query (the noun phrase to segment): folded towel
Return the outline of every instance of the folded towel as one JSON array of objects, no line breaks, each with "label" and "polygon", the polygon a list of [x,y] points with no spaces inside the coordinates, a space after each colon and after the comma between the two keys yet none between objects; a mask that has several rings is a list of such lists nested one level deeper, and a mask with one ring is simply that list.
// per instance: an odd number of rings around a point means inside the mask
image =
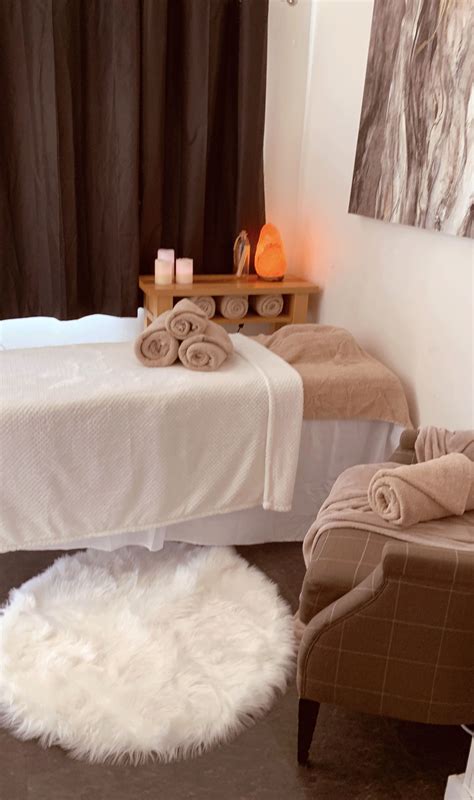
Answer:
[{"label": "folded towel", "polygon": [[210,319],[215,315],[216,309],[216,304],[214,298],[211,296],[199,296],[197,297],[187,298],[192,302],[196,304],[206,315]]},{"label": "folded towel", "polygon": [[434,520],[453,515],[462,515],[466,511],[474,509],[474,463],[461,453],[453,453],[419,464],[401,466],[394,469],[384,468],[376,472],[370,482],[368,489],[368,498],[372,510],[386,521],[396,525],[407,527],[426,521]]},{"label": "folded towel", "polygon": [[273,294],[271,295],[265,295],[253,296],[251,299],[251,304],[253,308],[259,316],[272,317],[278,316],[282,312],[284,303],[282,294]]},{"label": "folded towel", "polygon": [[235,295],[226,295],[219,298],[218,303],[221,315],[227,319],[239,319],[244,317],[248,311],[248,297]]},{"label": "folded towel", "polygon": [[233,352],[233,346],[230,337],[222,327],[215,323],[209,321],[204,333],[202,333],[187,337],[181,344],[179,348],[179,357],[182,363],[186,368],[201,371],[213,371],[218,369],[229,355]]},{"label": "folded towel", "polygon": [[182,298],[174,307],[170,312],[166,322],[167,330],[177,339],[182,340],[191,335],[201,333],[205,330],[208,320],[205,312],[193,302],[186,298]]},{"label": "folded towel", "polygon": [[166,311],[154,320],[137,338],[134,344],[134,348],[135,354],[139,361],[148,367],[162,367],[169,366],[175,362],[178,356],[179,343],[168,331],[166,325],[170,311]]},{"label": "folded towel", "polygon": [[455,431],[453,432],[445,429],[432,426],[421,427],[416,438],[415,449],[418,462],[431,460],[450,453],[462,453],[474,462],[474,430]]}]

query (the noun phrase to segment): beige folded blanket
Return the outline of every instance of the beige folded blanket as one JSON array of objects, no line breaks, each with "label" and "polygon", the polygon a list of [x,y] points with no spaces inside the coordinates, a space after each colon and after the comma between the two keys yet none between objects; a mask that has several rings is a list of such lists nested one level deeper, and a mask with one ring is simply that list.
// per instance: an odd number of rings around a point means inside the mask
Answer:
[{"label": "beige folded blanket", "polygon": [[284,303],[282,294],[277,294],[275,295],[265,295],[253,296],[250,298],[250,302],[255,312],[261,316],[270,317],[278,316],[282,312]]},{"label": "beige folded blanket", "polygon": [[411,428],[406,397],[399,378],[386,367],[362,349],[350,333],[341,328],[326,325],[310,324],[286,325],[271,335],[258,335],[256,340],[284,359],[298,371],[303,381],[304,389],[304,417],[308,419],[345,419],[354,418],[389,421]]},{"label": "beige folded blanket", "polygon": [[134,351],[136,356],[141,363],[148,367],[163,367],[172,365],[178,357],[179,342],[171,335],[167,329],[166,324],[170,311],[166,311],[154,320],[137,338],[134,344]]},{"label": "beige folded blanket", "polygon": [[218,298],[218,305],[221,315],[227,319],[239,319],[244,317],[247,313],[249,304],[248,297],[235,295],[226,295]]},{"label": "beige folded blanket", "polygon": [[166,325],[167,329],[176,339],[183,340],[188,336],[201,333],[205,330],[208,320],[204,311],[193,302],[186,298],[182,298],[172,309],[166,319]]},{"label": "beige folded blanket", "polygon": [[211,296],[196,296],[198,297],[187,298],[192,302],[196,304],[206,315],[210,319],[215,316],[216,308],[216,304],[214,298]]},{"label": "beige folded blanket", "polygon": [[386,521],[372,510],[368,497],[368,487],[375,474],[381,469],[399,468],[397,463],[387,463],[376,465],[360,465],[347,469],[337,478],[328,497],[322,506],[314,522],[305,537],[303,545],[303,553],[306,565],[310,562],[317,540],[325,531],[335,528],[353,528],[376,533],[399,540],[438,547],[474,550],[474,511],[467,511],[461,516],[450,516],[443,519],[431,520],[404,527]]},{"label": "beige folded blanket", "polygon": [[474,461],[474,430],[456,431],[452,432],[443,428],[439,428],[432,426],[421,427],[418,433],[415,444],[416,457],[419,462],[431,460],[450,453],[461,453],[468,457],[471,461]]},{"label": "beige folded blanket", "polygon": [[204,332],[187,337],[181,344],[179,348],[179,359],[186,368],[201,371],[213,371],[218,369],[226,359],[233,351],[233,344],[227,332],[218,324],[209,321],[207,326]]},{"label": "beige folded blanket", "polygon": [[467,510],[474,510],[474,463],[461,453],[452,453],[427,462],[411,465],[406,465],[377,471],[369,484],[368,497],[372,510],[385,520],[396,525],[411,526],[423,521],[433,520],[452,515],[461,515]]}]

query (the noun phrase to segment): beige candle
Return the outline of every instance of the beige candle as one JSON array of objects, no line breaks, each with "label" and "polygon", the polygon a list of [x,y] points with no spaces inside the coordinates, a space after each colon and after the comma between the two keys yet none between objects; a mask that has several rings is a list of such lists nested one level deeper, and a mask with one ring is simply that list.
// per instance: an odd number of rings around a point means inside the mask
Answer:
[{"label": "beige candle", "polygon": [[168,285],[173,283],[173,262],[166,260],[158,259],[158,257],[155,261],[155,284],[164,285]]},{"label": "beige candle", "polygon": [[187,258],[180,258],[176,260],[176,283],[183,284],[193,284],[193,259]]}]

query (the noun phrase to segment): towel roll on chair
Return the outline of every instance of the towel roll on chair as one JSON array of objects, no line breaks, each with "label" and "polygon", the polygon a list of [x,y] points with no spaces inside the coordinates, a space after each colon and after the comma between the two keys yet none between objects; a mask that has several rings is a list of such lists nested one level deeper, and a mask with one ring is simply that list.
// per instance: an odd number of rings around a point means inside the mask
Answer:
[{"label": "towel roll on chair", "polygon": [[247,296],[231,295],[226,295],[219,298],[218,303],[220,312],[223,317],[230,320],[239,319],[243,318],[248,312],[249,301]]},{"label": "towel roll on chair", "polygon": [[281,314],[284,304],[283,297],[280,293],[275,295],[267,295],[253,296],[250,301],[253,309],[261,316],[268,317],[275,317]]},{"label": "towel roll on chair", "polygon": [[396,525],[408,527],[419,523],[454,515],[459,516],[474,508],[474,464],[464,454],[452,453],[426,462],[394,468],[384,468],[376,472],[368,486],[368,498],[372,510],[386,521]]}]

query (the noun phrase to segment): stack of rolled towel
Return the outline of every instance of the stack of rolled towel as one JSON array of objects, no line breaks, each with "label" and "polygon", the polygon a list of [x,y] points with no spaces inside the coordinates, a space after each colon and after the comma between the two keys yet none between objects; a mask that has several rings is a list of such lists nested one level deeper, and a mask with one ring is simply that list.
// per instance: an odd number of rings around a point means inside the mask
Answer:
[{"label": "stack of rolled towel", "polygon": [[140,362],[148,367],[162,367],[172,365],[178,358],[185,367],[192,370],[211,371],[218,369],[233,351],[233,347],[230,337],[223,328],[209,320],[205,312],[193,302],[185,298],[177,303],[173,309],[165,312],[155,319],[135,341],[135,353]]},{"label": "stack of rolled towel", "polygon": [[415,447],[419,463],[395,468],[383,468],[375,473],[368,487],[368,499],[372,510],[386,521],[395,525],[407,527],[420,523],[453,515],[462,515],[467,511],[474,510],[474,461],[467,455],[474,457],[474,431],[459,432],[452,434],[444,429],[426,428],[419,433]]}]

